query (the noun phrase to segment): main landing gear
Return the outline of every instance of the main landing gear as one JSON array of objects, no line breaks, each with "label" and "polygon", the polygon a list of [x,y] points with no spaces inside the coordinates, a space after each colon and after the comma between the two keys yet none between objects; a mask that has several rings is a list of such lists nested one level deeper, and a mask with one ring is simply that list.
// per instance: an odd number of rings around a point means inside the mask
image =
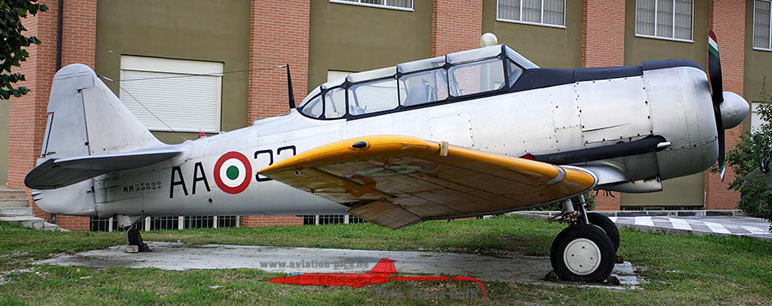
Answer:
[{"label": "main landing gear", "polygon": [[584,195],[579,195],[579,211],[574,210],[574,203],[569,199],[563,201],[562,213],[555,218],[562,222],[566,222],[570,225],[558,234],[554,240],[551,248],[550,257],[552,266],[555,273],[561,280],[570,281],[603,282],[608,278],[614,267],[617,252],[619,245],[619,232],[614,223],[606,216],[599,214],[586,212]]},{"label": "main landing gear", "polygon": [[140,252],[149,252],[151,251],[147,244],[143,242],[140,232],[138,228],[138,221],[130,226],[126,232],[127,234],[127,252],[133,253]]}]

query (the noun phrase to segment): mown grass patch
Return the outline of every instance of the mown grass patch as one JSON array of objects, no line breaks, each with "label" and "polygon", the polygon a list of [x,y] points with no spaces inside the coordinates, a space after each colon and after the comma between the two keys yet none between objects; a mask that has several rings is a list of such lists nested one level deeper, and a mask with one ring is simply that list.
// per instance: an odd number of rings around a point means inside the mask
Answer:
[{"label": "mown grass patch", "polygon": [[[747,238],[701,237],[653,234],[623,230],[620,255],[642,269],[641,276],[647,280],[640,290],[621,291],[573,286],[521,284],[501,282],[485,282],[489,299],[451,299],[453,293],[474,291],[477,286],[466,283],[392,283],[355,289],[344,287],[297,287],[263,282],[278,275],[252,270],[165,271],[154,269],[109,268],[104,269],[46,266],[32,266],[32,261],[53,256],[59,253],[70,253],[125,243],[123,233],[48,232],[31,230],[0,223],[0,304],[291,304],[431,304],[439,301],[449,304],[640,304],[644,305],[687,304],[772,305],[772,244]],[[501,217],[484,220],[461,220],[449,222],[429,222],[394,231],[369,224],[336,225],[293,227],[235,228],[143,232],[144,239],[155,241],[179,241],[192,244],[230,244],[290,246],[484,253],[512,252],[533,255],[547,255],[552,239],[564,226],[542,220],[513,217]]]}]

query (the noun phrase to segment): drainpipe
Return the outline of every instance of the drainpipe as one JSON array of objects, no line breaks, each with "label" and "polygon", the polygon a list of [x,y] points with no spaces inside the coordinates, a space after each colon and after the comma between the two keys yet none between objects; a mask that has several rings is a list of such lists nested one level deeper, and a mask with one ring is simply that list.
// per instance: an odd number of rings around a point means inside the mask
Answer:
[{"label": "drainpipe", "polygon": [[63,22],[63,18],[64,0],[58,0],[58,13],[57,28],[56,63],[56,70],[58,71],[62,66],[62,38]]},{"label": "drainpipe", "polygon": [[[63,20],[63,16],[64,0],[58,0],[57,32],[56,49],[56,58],[55,62],[56,66],[56,71],[60,70],[62,66],[62,38]],[[56,224],[56,214],[52,213],[51,212],[50,217],[51,223]]]}]

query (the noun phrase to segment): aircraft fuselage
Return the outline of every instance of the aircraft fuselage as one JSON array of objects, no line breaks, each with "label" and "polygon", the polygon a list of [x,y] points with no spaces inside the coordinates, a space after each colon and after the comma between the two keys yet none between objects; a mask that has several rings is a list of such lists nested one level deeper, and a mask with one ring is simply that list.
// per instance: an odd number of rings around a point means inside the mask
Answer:
[{"label": "aircraft fuselage", "polygon": [[55,194],[94,187],[94,192],[70,201],[81,201],[77,214],[107,217],[115,215],[146,216],[180,215],[327,214],[345,213],[347,207],[255,174],[259,169],[299,153],[332,142],[361,136],[380,135],[397,135],[412,136],[515,157],[571,151],[608,146],[642,139],[650,135],[663,136],[670,145],[659,151],[610,159],[584,162],[579,166],[611,174],[599,176],[599,185],[650,179],[664,180],[703,171],[716,161],[717,153],[717,135],[707,78],[702,70],[693,66],[684,65],[652,69],[641,68],[641,73],[603,79],[582,80],[576,71],[577,81],[534,86],[530,89],[358,118],[323,120],[309,118],[292,109],[289,115],[255,121],[253,126],[176,145],[183,153],[169,160],[147,167],[108,174],[66,187],[44,191],[49,194],[37,204],[50,212],[72,214],[73,206],[57,205]]}]

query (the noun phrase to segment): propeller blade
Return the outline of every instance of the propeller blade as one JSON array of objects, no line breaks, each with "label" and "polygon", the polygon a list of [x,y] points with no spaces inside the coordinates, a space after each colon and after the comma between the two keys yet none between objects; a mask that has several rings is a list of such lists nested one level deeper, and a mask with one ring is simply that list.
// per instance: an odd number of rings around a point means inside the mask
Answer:
[{"label": "propeller blade", "polygon": [[723,122],[722,117],[720,112],[720,108],[719,104],[714,104],[714,111],[717,129],[718,145],[718,157],[717,162],[719,167],[721,180],[723,180],[725,171],[725,131],[723,127]]},{"label": "propeller blade", "polygon": [[722,76],[717,39],[712,29],[709,33],[708,44],[708,74],[712,91],[712,100],[714,111],[717,130],[719,152],[717,162],[721,172],[721,178],[723,181],[725,166],[725,132],[723,126],[723,122],[720,109],[720,106],[723,101],[723,93]]},{"label": "propeller blade", "polygon": [[723,95],[722,74],[717,40],[714,32],[712,30],[709,32],[708,61],[708,73],[712,90],[713,105],[720,105],[723,101]]}]

